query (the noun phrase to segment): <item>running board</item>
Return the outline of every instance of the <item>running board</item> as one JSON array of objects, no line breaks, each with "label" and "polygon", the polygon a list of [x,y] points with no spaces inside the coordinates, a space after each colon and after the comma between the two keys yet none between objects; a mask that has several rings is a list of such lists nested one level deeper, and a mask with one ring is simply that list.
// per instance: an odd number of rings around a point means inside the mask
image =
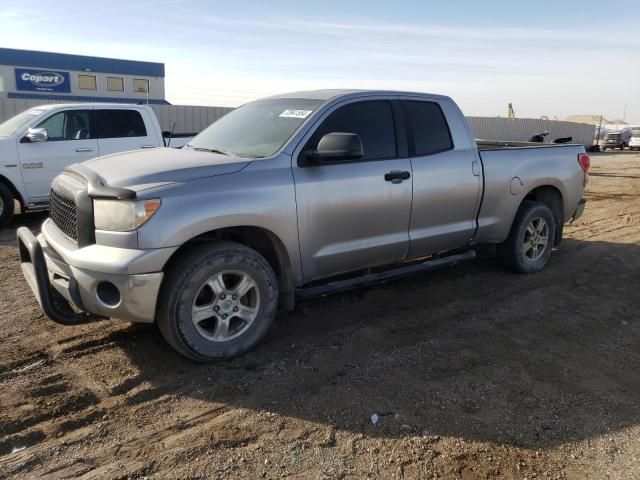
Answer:
[{"label": "running board", "polygon": [[374,284],[383,283],[388,281],[410,276],[420,273],[441,269],[455,265],[462,262],[470,261],[476,258],[476,253],[473,249],[466,252],[430,260],[418,264],[414,264],[378,273],[373,273],[349,279],[339,280],[316,286],[298,288],[295,291],[296,298],[300,300],[304,300],[326,296],[332,294],[351,290]]}]

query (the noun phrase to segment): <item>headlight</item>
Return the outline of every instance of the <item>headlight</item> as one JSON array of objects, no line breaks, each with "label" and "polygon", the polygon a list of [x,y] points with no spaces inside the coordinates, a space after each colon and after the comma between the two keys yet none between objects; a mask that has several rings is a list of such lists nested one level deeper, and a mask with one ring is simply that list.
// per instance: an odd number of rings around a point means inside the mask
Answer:
[{"label": "headlight", "polygon": [[133,230],[139,227],[152,217],[159,208],[161,204],[160,199],[154,199],[134,201],[122,200],[106,200],[98,199],[94,201],[94,218],[95,228],[99,230],[118,231],[124,232]]}]

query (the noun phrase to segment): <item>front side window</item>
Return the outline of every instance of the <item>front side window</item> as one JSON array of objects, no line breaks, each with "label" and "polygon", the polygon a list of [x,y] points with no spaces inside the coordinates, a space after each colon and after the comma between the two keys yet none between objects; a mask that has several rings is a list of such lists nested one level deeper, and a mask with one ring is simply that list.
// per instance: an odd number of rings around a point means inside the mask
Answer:
[{"label": "front side window", "polygon": [[97,137],[102,139],[107,138],[140,137],[146,136],[147,134],[144,122],[140,112],[133,110],[103,109],[96,109],[95,113]]},{"label": "front side window", "polygon": [[453,149],[453,144],[449,128],[444,115],[439,105],[435,102],[419,101],[408,101],[404,103],[407,114],[410,134],[413,138],[414,150],[415,156],[425,156]]},{"label": "front side window", "polygon": [[81,140],[94,138],[92,133],[90,117],[91,117],[91,112],[87,110],[69,110],[56,113],[37,125],[37,128],[43,128],[47,129],[48,136],[50,141]]},{"label": "front side window", "polygon": [[351,133],[359,135],[363,149],[362,161],[395,158],[397,154],[396,139],[392,107],[389,101],[365,101],[346,105],[333,112],[326,118],[307,143],[304,150],[314,150],[323,136],[329,133]]},{"label": "front side window", "polygon": [[145,79],[134,79],[133,82],[133,91],[137,93],[148,93],[149,91],[149,80]]},{"label": "front side window", "polygon": [[286,98],[258,100],[244,105],[232,111],[221,118],[204,130],[189,143],[187,148],[194,148],[204,150],[214,150],[236,155],[255,157],[265,157],[273,155],[286,143],[302,124],[325,101],[314,99]]},{"label": "front side window", "polygon": [[79,89],[92,90],[97,90],[97,85],[96,76],[90,75],[78,75],[78,85]]},{"label": "front side window", "polygon": [[124,91],[124,87],[123,78],[119,77],[107,77],[107,90],[110,91],[118,91],[122,92]]}]

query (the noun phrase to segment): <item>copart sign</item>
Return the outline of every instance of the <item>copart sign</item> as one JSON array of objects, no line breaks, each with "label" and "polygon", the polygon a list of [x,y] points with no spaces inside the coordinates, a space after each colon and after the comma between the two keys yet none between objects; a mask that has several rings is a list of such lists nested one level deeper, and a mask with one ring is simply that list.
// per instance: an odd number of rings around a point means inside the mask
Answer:
[{"label": "copart sign", "polygon": [[16,86],[18,90],[29,91],[57,92],[70,93],[70,88],[69,72],[65,72],[45,70],[36,70],[15,68]]}]

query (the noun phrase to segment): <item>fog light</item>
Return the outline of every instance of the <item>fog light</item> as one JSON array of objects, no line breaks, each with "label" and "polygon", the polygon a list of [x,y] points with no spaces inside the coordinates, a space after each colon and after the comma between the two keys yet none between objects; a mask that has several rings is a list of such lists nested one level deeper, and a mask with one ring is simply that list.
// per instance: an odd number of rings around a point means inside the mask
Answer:
[{"label": "fog light", "polygon": [[114,307],[118,306],[121,300],[121,296],[119,291],[117,287],[113,284],[107,281],[103,281],[98,284],[96,291],[97,297],[100,302],[109,307]]}]

